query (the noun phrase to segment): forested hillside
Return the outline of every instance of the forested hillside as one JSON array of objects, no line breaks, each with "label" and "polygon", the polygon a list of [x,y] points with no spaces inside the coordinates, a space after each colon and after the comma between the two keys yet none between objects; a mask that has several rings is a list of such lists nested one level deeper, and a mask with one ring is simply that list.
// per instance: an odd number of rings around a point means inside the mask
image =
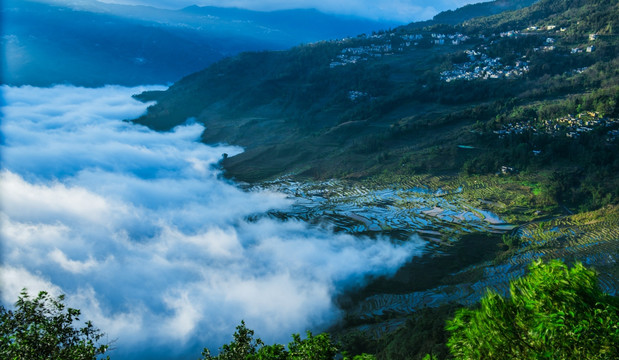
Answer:
[{"label": "forested hillside", "polygon": [[[617,1],[539,1],[529,8],[468,21],[459,25],[436,25],[414,30],[404,27],[372,35],[302,46],[283,52],[246,53],[220,62],[177,83],[163,94],[142,94],[143,99],[158,99],[158,104],[137,121],[164,131],[193,117],[207,126],[204,142],[226,142],[247,147],[244,153],[225,160],[224,165],[230,176],[243,180],[261,180],[291,173],[318,178],[339,177],[362,177],[387,171],[397,173],[495,174],[503,165],[518,171],[549,171],[547,186],[569,187],[579,182],[588,187],[555,192],[558,200],[580,204],[583,197],[595,194],[592,205],[600,205],[618,197],[616,177],[606,175],[617,173],[615,134],[618,96],[617,19]],[[554,172],[562,174],[560,183],[551,179]],[[577,124],[597,123],[579,131]]]}]

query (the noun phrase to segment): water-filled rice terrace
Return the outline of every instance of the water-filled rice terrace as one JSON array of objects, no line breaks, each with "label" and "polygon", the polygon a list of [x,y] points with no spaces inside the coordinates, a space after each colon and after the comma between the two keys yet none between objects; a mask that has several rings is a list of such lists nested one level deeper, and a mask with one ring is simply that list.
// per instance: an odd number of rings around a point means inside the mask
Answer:
[{"label": "water-filled rice terrace", "polygon": [[400,184],[396,187],[376,187],[371,183],[363,184],[352,182],[335,180],[323,182],[298,182],[287,179],[280,179],[275,181],[261,184],[252,189],[267,189],[284,193],[295,199],[295,204],[285,212],[274,212],[270,215],[282,218],[294,218],[316,223],[324,223],[335,227],[336,231],[345,231],[352,234],[369,235],[397,231],[399,240],[404,240],[410,236],[416,235],[428,241],[439,245],[451,241],[453,236],[461,233],[477,231],[503,232],[511,229],[515,226],[506,223],[495,214],[489,211],[462,200],[463,186],[447,190],[438,186],[434,188],[425,185],[415,184],[408,186]]},{"label": "water-filled rice terrace", "polygon": [[[413,284],[394,283],[392,287],[379,287],[381,291],[367,291],[344,305],[348,319],[354,319],[355,329],[377,336],[393,330],[405,322],[407,316],[421,307],[436,307],[450,303],[471,305],[479,301],[488,289],[504,294],[509,293],[509,281],[526,273],[527,265],[537,258],[558,258],[568,261],[579,261],[597,269],[600,274],[600,285],[605,292],[616,295],[619,287],[617,260],[619,256],[619,207],[611,206],[592,212],[566,216],[552,216],[520,224],[506,222],[496,211],[506,214],[510,211],[534,213],[535,209],[524,209],[520,206],[509,205],[501,200],[505,197],[496,185],[486,181],[462,181],[432,177],[410,177],[394,186],[385,186],[378,182],[359,182],[336,180],[321,182],[300,182],[285,178],[253,186],[250,190],[266,189],[285,193],[294,200],[294,205],[284,212],[271,212],[269,216],[285,219],[298,219],[360,236],[386,236],[396,241],[405,241],[417,236],[426,242],[425,256],[410,260],[425,263],[415,268],[421,278],[426,271],[436,273],[436,266],[444,266],[441,257],[460,256],[453,250],[460,246],[474,246],[481,252],[493,247],[499,249],[501,235],[508,235],[518,240],[514,246],[493,252],[491,257],[462,267],[438,277],[434,285],[417,287]],[[488,234],[487,242],[459,243],[467,235]]]}]

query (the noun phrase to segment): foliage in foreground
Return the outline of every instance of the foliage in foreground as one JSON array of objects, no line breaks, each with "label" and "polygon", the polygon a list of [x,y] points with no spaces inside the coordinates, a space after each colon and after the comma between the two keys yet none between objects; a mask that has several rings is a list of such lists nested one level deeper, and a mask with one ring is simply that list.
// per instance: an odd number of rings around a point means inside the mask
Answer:
[{"label": "foliage in foreground", "polygon": [[530,275],[510,282],[511,298],[505,298],[493,292],[489,292],[481,301],[480,308],[475,310],[465,308],[458,311],[454,319],[447,322],[447,328],[452,334],[447,344],[455,359],[619,359],[619,300],[604,293],[597,287],[597,276],[593,270],[589,270],[579,263],[570,268],[560,261],[554,260],[544,264],[541,260],[530,265]]},{"label": "foliage in foreground", "polygon": [[[260,338],[253,339],[254,331],[247,328],[242,320],[241,325],[237,326],[233,341],[222,346],[219,355],[213,357],[207,347],[203,351],[201,360],[332,360],[338,352],[338,348],[332,341],[329,335],[324,333],[315,336],[308,330],[306,339],[301,339],[299,334],[292,334],[293,341],[288,344],[288,351],[282,344],[265,345]],[[351,359],[346,357],[343,360],[375,360],[374,356],[366,354],[362,354]]]},{"label": "foliage in foreground", "polygon": [[381,340],[378,348],[376,354],[377,359],[382,360],[408,359],[415,360],[425,359],[424,354],[432,354],[431,360],[448,359],[449,352],[446,345],[449,335],[445,328],[445,323],[448,319],[453,318],[455,312],[462,306],[454,304],[449,304],[436,308],[423,308],[417,311],[408,319],[404,325],[396,331],[387,335]]},{"label": "foliage in foreground", "polygon": [[73,323],[79,320],[80,310],[65,307],[63,294],[55,299],[45,291],[40,292],[37,297],[32,300],[24,288],[15,305],[15,310],[8,310],[0,305],[0,359],[23,360],[48,359],[61,360],[93,360],[107,351],[109,345],[101,345],[97,343],[104,335],[88,321],[80,328],[74,327]]},{"label": "foliage in foreground", "polygon": [[[454,318],[447,321],[447,330],[451,333],[447,346],[455,359],[618,359],[619,353],[619,299],[603,293],[597,286],[597,275],[579,263],[570,268],[557,259],[544,264],[541,260],[531,264],[529,275],[510,283],[511,298],[505,298],[491,291],[481,301],[478,309],[459,309]],[[12,311],[0,306],[0,358],[17,360],[28,359],[93,360],[107,351],[108,345],[97,344],[104,335],[88,321],[82,329],[74,327],[74,322],[79,321],[80,310],[65,307],[63,295],[56,299],[42,291],[32,300],[24,289]],[[202,360],[331,360],[341,351],[326,332],[315,336],[309,330],[305,339],[295,333],[287,347],[280,344],[266,345],[242,322],[237,328],[232,342],[222,346],[217,357],[204,348]],[[411,354],[406,351],[377,351],[381,358],[410,358]],[[375,355],[363,354],[348,358],[344,352],[343,360],[376,360]],[[439,354],[434,347],[426,359],[443,358],[447,354]],[[407,348],[402,344],[393,342],[393,346]],[[415,337],[417,330],[407,336]]]}]

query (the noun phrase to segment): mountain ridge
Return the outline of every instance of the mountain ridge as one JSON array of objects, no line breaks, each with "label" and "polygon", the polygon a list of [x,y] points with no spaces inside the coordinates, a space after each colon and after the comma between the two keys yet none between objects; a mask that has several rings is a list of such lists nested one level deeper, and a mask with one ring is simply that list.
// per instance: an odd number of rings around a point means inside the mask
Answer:
[{"label": "mountain ridge", "polygon": [[474,18],[479,17],[494,15],[507,11],[511,11],[521,9],[532,5],[539,0],[496,0],[492,1],[488,1],[471,4],[466,5],[457,9],[443,11],[436,15],[431,20],[416,22],[403,26],[411,28],[420,28],[440,24],[455,25]]},{"label": "mountain ridge", "polygon": [[[255,21],[236,21],[234,17],[239,13],[220,8],[219,14],[226,17],[198,15],[182,10],[166,10],[142,6],[135,12],[135,6],[102,3],[95,1],[77,3],[71,7],[28,1],[5,0],[2,5],[3,30],[2,45],[3,52],[2,82],[11,85],[35,85],[46,86],[57,83],[71,83],[75,85],[98,86],[108,84],[135,85],[149,83],[167,83],[175,81],[188,74],[199,70],[220,59],[245,51],[282,50],[298,44],[330,38],[336,38],[384,27],[385,23],[371,21],[340,18],[315,12],[296,12],[260,13],[247,11],[242,14],[253,14]],[[332,25],[326,27],[292,27],[295,20]]]}]

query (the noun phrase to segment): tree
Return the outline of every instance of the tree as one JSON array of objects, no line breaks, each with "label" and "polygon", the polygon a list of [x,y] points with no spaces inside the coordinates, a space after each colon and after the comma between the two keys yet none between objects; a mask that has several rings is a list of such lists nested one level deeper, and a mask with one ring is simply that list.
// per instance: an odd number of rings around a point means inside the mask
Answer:
[{"label": "tree", "polygon": [[209,349],[205,348],[202,353],[204,360],[243,360],[252,358],[256,355],[258,346],[265,345],[260,338],[253,339],[254,331],[246,327],[243,320],[240,325],[236,327],[236,331],[233,336],[233,340],[231,343],[223,345],[218,356],[211,356]]},{"label": "tree", "polygon": [[[352,360],[376,360],[376,358],[375,356],[371,354],[363,353],[363,354],[353,356]],[[350,357],[344,357],[344,360],[351,360],[352,359]]]},{"label": "tree", "polygon": [[507,299],[493,292],[489,292],[481,301],[480,308],[473,310],[465,308],[457,312],[453,320],[448,321],[447,328],[452,334],[447,344],[455,359],[619,359],[619,300],[604,293],[597,287],[597,277],[594,271],[587,269],[578,262],[571,269],[557,259],[544,264],[541,260],[533,263],[527,276],[510,282],[511,297]]},{"label": "tree", "polygon": [[267,345],[262,347],[257,351],[256,355],[249,357],[250,360],[288,360],[288,353],[283,345],[279,344],[274,344],[272,345]]},{"label": "tree", "polygon": [[74,327],[74,322],[79,321],[80,310],[64,307],[64,294],[55,299],[45,291],[40,292],[36,298],[32,299],[24,288],[15,305],[15,310],[8,310],[0,305],[0,358],[4,359],[21,360],[47,359],[62,360],[88,360],[95,359],[107,351],[109,345],[101,345],[97,343],[104,335],[88,321],[80,328]]},{"label": "tree", "polygon": [[292,334],[293,341],[288,344],[289,354],[288,359],[293,360],[332,360],[337,353],[337,347],[333,344],[329,335],[324,333],[315,336],[309,331],[307,331],[307,338],[302,340],[299,334]]},{"label": "tree", "polygon": [[[306,339],[301,339],[300,334],[292,334],[293,341],[288,344],[288,351],[282,344],[265,345],[262,340],[258,338],[254,339],[254,331],[247,328],[243,320],[234,333],[232,342],[221,347],[219,355],[215,356],[211,355],[209,350],[205,348],[202,353],[203,357],[202,360],[332,360],[338,351],[337,346],[332,341],[329,335],[325,333],[315,336],[308,330]],[[367,357],[355,357],[356,360],[362,360],[373,359]]]}]

